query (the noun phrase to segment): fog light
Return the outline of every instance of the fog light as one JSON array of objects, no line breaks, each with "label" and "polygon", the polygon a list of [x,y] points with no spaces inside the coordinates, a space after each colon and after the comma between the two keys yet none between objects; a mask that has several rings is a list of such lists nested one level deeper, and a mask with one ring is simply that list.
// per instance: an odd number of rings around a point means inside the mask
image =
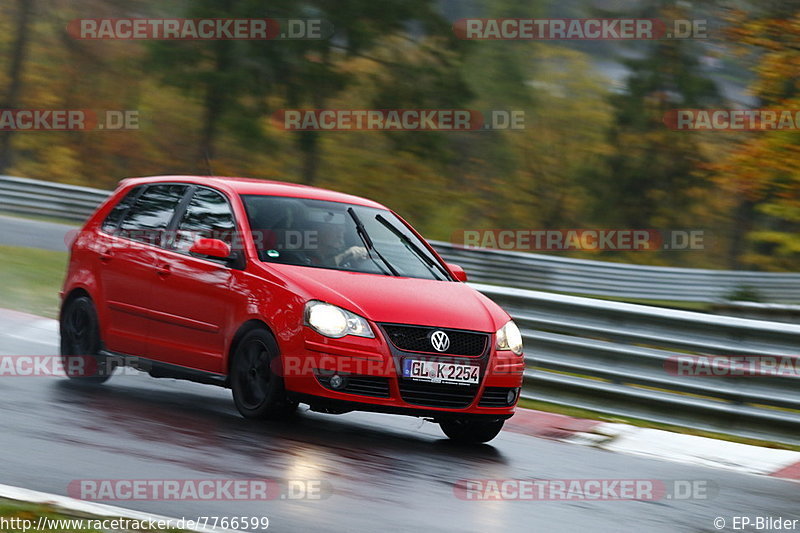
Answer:
[{"label": "fog light", "polygon": [[517,389],[510,389],[507,395],[507,402],[509,405],[513,404],[517,397]]},{"label": "fog light", "polygon": [[345,384],[345,382],[344,378],[343,378],[337,374],[331,377],[329,383],[332,389],[338,389],[336,390],[343,388]]}]

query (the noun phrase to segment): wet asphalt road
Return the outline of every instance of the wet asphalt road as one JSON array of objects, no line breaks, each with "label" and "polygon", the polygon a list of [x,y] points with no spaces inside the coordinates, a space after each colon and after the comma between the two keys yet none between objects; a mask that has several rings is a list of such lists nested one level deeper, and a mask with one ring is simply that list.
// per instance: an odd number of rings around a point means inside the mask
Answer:
[{"label": "wet asphalt road", "polygon": [[71,225],[39,220],[33,220],[4,215],[0,215],[0,245],[29,247],[55,251],[67,251],[65,237],[69,231],[79,230],[78,225]]},{"label": "wet asphalt road", "polygon": [[[325,415],[303,411],[293,423],[249,423],[237,415],[227,390],[138,374],[115,376],[106,384],[95,388],[76,385],[62,377],[0,377],[0,448],[3,454],[0,483],[67,495],[69,482],[82,479],[227,479],[320,480],[333,491],[321,500],[223,501],[201,502],[130,501],[105,503],[174,517],[219,516],[268,516],[271,531],[410,531],[439,532],[492,531],[693,532],[716,531],[712,520],[720,515],[730,523],[733,515],[800,517],[800,485],[779,480],[606,452],[597,449],[504,432],[489,445],[467,448],[452,446],[435,425],[412,418],[370,414]],[[463,501],[454,495],[454,483],[464,478],[709,480],[719,486],[719,494],[708,500],[637,502]],[[0,310],[0,355],[44,355],[57,353],[56,322]]]},{"label": "wet asphalt road", "polygon": [[[271,531],[409,531],[442,532],[482,531],[715,532],[714,518],[725,517],[730,532],[734,515],[800,518],[800,484],[773,479],[619,454],[507,432],[483,447],[462,448],[451,445],[434,424],[411,418],[372,414],[325,415],[304,411],[291,423],[256,424],[238,417],[227,390],[172,380],[156,380],[143,374],[121,375],[96,388],[78,386],[64,378],[0,377],[0,448],[3,454],[0,483],[66,495],[71,481],[85,479],[258,479],[322,481],[328,489],[323,500],[221,501],[112,501],[104,503],[175,517],[222,516],[269,517]],[[720,488],[714,498],[684,501],[622,502],[463,501],[454,495],[454,482],[464,479],[588,479],[707,480]],[[0,309],[0,355],[51,355],[57,353],[56,322]],[[64,234],[74,226],[0,216],[0,244],[65,251]]]}]

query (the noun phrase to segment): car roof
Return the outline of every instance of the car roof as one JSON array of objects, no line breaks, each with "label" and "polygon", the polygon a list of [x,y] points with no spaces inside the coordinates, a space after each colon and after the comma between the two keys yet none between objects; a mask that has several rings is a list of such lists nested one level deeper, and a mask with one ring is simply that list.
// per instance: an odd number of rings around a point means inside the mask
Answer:
[{"label": "car roof", "polygon": [[158,183],[186,183],[210,186],[227,192],[231,194],[254,195],[266,195],[330,201],[383,209],[389,209],[383,205],[368,199],[357,196],[305,185],[286,182],[237,177],[207,176],[177,175],[166,175],[162,176],[156,176],[128,178],[120,182],[126,185],[136,185]]}]

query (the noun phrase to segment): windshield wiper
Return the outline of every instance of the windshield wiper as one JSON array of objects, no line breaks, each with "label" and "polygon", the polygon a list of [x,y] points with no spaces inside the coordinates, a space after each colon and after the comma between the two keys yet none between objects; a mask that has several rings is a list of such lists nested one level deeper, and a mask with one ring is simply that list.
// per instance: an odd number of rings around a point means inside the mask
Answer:
[{"label": "windshield wiper", "polygon": [[365,245],[368,255],[373,262],[380,268],[380,264],[376,261],[372,255],[373,251],[395,277],[399,277],[400,275],[396,269],[389,263],[375,247],[361,220],[357,215],[352,207],[348,207],[347,211],[353,220],[358,234]]},{"label": "windshield wiper", "polygon": [[427,255],[412,241],[404,233],[389,222],[386,218],[379,214],[374,218],[389,230],[403,242],[407,249],[410,249],[428,268],[438,279],[438,276],[436,270],[444,274],[444,280],[452,279],[445,269]]}]

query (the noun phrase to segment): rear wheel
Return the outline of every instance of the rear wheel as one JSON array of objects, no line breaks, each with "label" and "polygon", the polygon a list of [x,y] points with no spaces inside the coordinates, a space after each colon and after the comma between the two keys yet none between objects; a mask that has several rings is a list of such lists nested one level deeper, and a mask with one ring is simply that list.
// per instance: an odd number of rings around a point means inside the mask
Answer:
[{"label": "rear wheel", "polygon": [[484,443],[490,441],[498,435],[504,424],[504,419],[491,419],[487,420],[471,419],[446,419],[439,422],[442,430],[450,439],[457,442],[470,443]]},{"label": "rear wheel", "polygon": [[113,372],[113,368],[107,368],[107,361],[105,357],[100,355],[101,345],[97,315],[92,300],[84,295],[70,300],[66,305],[61,314],[60,327],[60,350],[62,361],[66,374],[69,378],[83,383],[100,384],[108,380]]},{"label": "rear wheel", "polygon": [[277,344],[274,338],[268,331],[260,329],[247,333],[238,344],[233,355],[230,380],[234,402],[238,410],[245,418],[256,419],[279,419],[289,417],[297,408],[298,404],[287,398],[282,377],[273,371],[280,356]]}]

